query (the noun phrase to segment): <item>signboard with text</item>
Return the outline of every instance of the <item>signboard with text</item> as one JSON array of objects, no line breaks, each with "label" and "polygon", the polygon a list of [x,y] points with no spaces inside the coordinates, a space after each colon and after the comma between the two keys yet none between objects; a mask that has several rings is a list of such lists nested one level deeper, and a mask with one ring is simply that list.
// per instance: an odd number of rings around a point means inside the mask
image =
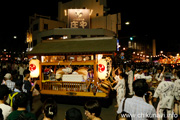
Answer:
[{"label": "signboard with text", "polygon": [[90,28],[90,9],[68,9],[68,22],[69,28],[84,28],[82,29],[86,28]]}]

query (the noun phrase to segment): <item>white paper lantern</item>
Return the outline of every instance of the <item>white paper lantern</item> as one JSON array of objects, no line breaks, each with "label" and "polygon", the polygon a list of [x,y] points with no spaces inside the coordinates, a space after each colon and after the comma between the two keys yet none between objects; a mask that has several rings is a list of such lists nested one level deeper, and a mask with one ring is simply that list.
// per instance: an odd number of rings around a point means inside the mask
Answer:
[{"label": "white paper lantern", "polygon": [[104,59],[100,59],[98,62],[98,75],[99,79],[107,79],[110,75],[110,74],[112,67],[112,63],[111,58],[108,57]]},{"label": "white paper lantern", "polygon": [[39,60],[35,59],[32,59],[29,63],[30,76],[33,78],[37,78],[39,75]]}]

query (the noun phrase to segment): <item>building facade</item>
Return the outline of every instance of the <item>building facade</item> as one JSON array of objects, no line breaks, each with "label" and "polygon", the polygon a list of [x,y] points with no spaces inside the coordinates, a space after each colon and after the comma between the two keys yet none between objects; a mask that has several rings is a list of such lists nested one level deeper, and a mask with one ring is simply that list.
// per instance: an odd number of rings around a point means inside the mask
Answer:
[{"label": "building facade", "polygon": [[120,13],[114,14],[107,14],[107,13],[109,9],[107,7],[107,1],[105,0],[73,0],[65,3],[59,2],[58,5],[58,20],[61,21],[68,22],[68,9],[90,9],[90,22],[91,20],[90,28],[100,28],[110,30],[116,33],[117,33],[118,30],[121,30],[121,15]]},{"label": "building facade", "polygon": [[[32,35],[32,42],[28,42],[29,49],[27,50],[31,50],[35,45],[39,43],[43,40],[62,39],[80,38],[91,37],[115,36],[117,32],[117,31],[121,29],[121,22],[120,13],[114,14],[107,14],[108,8],[107,10],[106,0],[71,0],[73,1],[65,2],[66,3],[59,2],[58,5],[58,20],[53,20],[48,16],[44,16],[35,14],[35,15],[30,17],[29,22],[29,30],[28,30]],[[68,18],[70,15],[68,16],[68,10],[70,9],[75,10],[73,9],[89,10],[89,27],[86,29],[81,29],[85,27],[75,29],[67,29],[69,28]]]},{"label": "building facade", "polygon": [[44,16],[36,14],[33,14],[35,15],[29,17],[29,30],[28,30],[31,34],[32,32],[32,46],[34,46],[41,41],[38,41],[38,36],[40,32],[50,30],[56,28],[65,28],[66,26],[66,24],[62,22],[53,20],[51,20],[50,16]]}]

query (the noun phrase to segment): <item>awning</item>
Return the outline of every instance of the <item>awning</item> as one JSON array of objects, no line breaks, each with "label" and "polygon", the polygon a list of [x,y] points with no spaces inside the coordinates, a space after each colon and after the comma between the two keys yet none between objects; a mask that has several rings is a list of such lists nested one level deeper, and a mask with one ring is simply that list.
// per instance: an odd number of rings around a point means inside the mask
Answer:
[{"label": "awning", "polygon": [[43,42],[36,45],[33,49],[33,50],[27,53],[29,55],[48,55],[73,54],[81,54],[85,53],[89,54],[96,53],[108,53],[115,52],[117,47],[116,48],[117,42],[117,41],[115,38],[111,37],[99,37],[95,38],[87,38],[73,39],[59,40],[47,41],[43,41]]}]

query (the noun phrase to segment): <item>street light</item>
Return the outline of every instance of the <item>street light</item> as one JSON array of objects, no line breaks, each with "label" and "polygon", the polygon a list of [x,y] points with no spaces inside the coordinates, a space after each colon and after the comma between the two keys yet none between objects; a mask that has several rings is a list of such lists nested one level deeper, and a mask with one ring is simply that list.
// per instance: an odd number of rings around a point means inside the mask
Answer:
[{"label": "street light", "polygon": [[17,36],[12,37],[15,39],[17,39]]},{"label": "street light", "polygon": [[133,37],[130,37],[131,42],[133,39]]},{"label": "street light", "polygon": [[124,25],[129,25],[131,23],[128,21],[124,23],[126,24]]}]

